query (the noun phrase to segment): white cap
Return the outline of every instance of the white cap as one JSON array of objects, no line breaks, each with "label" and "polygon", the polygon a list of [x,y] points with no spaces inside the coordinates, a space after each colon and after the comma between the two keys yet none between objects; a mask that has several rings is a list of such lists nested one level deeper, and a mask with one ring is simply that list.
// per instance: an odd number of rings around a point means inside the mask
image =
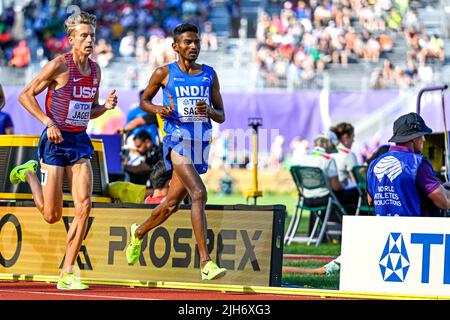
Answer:
[{"label": "white cap", "polygon": [[329,130],[322,132],[318,137],[324,138],[328,140],[335,146],[336,146],[340,143],[339,142],[337,135],[333,132]]}]

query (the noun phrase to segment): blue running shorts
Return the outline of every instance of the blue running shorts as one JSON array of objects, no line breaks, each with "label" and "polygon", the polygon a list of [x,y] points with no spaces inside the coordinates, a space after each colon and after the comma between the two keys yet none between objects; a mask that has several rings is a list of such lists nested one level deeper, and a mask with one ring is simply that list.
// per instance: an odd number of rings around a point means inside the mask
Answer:
[{"label": "blue running shorts", "polygon": [[169,136],[165,136],[163,140],[163,147],[164,159],[165,165],[167,170],[173,170],[172,162],[170,156],[172,150],[176,152],[181,155],[188,157],[192,161],[197,172],[200,174],[206,173],[208,169],[208,162],[210,147],[210,141],[199,141],[183,139],[182,137]]},{"label": "blue running shorts", "polygon": [[83,158],[91,159],[94,153],[94,149],[90,138],[85,131],[79,132],[75,132],[61,131],[64,141],[60,143],[56,144],[48,140],[47,133],[47,129],[45,129],[42,134],[39,142],[38,153],[38,160],[42,160],[45,164],[64,167],[75,164],[79,160]]}]

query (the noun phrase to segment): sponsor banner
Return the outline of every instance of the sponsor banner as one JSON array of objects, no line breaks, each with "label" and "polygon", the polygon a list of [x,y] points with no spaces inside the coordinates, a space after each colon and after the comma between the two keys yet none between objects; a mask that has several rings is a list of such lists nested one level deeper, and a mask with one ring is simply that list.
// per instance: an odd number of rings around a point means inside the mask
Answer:
[{"label": "sponsor banner", "polygon": [[423,295],[440,295],[450,296],[450,219],[444,218],[404,217],[382,217],[344,216],[341,256],[340,290],[348,291]]},{"label": "sponsor banner", "polygon": [[[127,264],[125,251],[130,239],[129,228],[132,223],[142,223],[150,216],[150,207],[132,208],[114,207],[114,205],[93,208],[89,220],[86,236],[82,244],[76,265],[80,270],[81,277],[105,279],[156,281],[202,282],[199,267],[200,261],[192,228],[190,210],[180,210],[163,224],[147,234],[143,241],[141,258],[133,267]],[[281,285],[281,268],[284,210],[259,210],[254,206],[255,210],[207,210],[208,227],[207,243],[212,259],[229,270],[226,277],[218,281],[222,284],[271,285]],[[62,220],[52,225],[46,223],[35,207],[0,207],[0,273],[15,274],[46,275],[57,276],[61,270],[65,251],[67,231],[73,219],[74,208],[64,208]],[[275,221],[280,225],[276,228],[272,228]]]}]

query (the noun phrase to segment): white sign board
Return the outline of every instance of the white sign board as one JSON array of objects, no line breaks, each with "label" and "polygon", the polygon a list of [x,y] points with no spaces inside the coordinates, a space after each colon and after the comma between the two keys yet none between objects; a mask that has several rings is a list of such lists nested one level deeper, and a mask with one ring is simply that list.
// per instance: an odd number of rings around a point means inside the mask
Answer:
[{"label": "white sign board", "polygon": [[450,218],[444,218],[356,216],[344,216],[343,225],[341,256],[340,290],[370,293],[389,293],[419,295],[431,295],[450,296]]}]

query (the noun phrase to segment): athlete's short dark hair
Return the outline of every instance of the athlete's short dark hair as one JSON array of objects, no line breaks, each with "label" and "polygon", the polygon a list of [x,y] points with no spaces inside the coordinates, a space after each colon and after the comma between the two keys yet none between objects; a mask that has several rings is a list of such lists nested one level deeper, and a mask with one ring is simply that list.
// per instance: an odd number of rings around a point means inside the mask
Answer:
[{"label": "athlete's short dark hair", "polygon": [[140,140],[144,142],[144,141],[149,140],[151,141],[151,137],[149,133],[147,131],[143,130],[140,130],[133,138],[133,140],[139,139]]},{"label": "athlete's short dark hair", "polygon": [[158,189],[159,189],[163,188],[166,182],[171,179],[172,175],[172,170],[168,171],[167,171],[163,158],[156,163],[152,169],[150,176],[150,180],[153,188]]},{"label": "athlete's short dark hair", "polygon": [[176,41],[178,37],[182,34],[186,32],[193,32],[198,34],[199,32],[199,30],[197,26],[189,23],[183,23],[176,26],[173,31],[173,35],[174,41]]}]

